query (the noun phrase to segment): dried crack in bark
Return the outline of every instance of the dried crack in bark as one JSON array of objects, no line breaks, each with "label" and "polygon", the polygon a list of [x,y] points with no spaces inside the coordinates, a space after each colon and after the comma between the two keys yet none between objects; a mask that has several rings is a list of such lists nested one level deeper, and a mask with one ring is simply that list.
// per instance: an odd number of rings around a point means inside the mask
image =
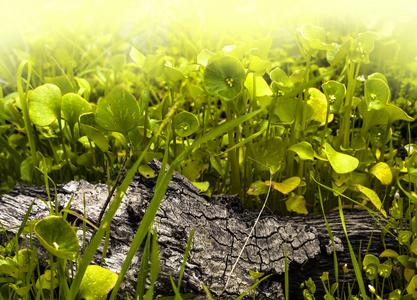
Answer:
[{"label": "dried crack in bark", "polygon": [[[169,274],[178,277],[188,237],[192,229],[196,228],[193,243],[182,283],[182,292],[191,292],[201,295],[195,299],[206,299],[200,283],[207,285],[214,296],[219,294],[223,289],[230,271],[257,216],[257,212],[244,209],[236,196],[216,196],[208,199],[198,195],[198,190],[181,175],[175,172],[156,217],[161,264],[160,276],[156,287],[155,295],[172,295]],[[284,299],[283,293],[284,249],[287,242],[287,252],[290,265],[290,283],[291,299],[301,298],[300,283],[312,276],[315,280],[319,294],[322,290],[319,277],[323,271],[330,271],[334,269],[331,243],[321,214],[314,214],[292,218],[275,216],[269,212],[264,212],[231,278],[230,284],[221,299],[234,299],[253,284],[253,280],[249,274],[249,270],[273,274],[257,288],[257,299]],[[134,235],[153,195],[156,181],[136,174],[111,225],[111,235],[109,249],[104,266],[112,271],[119,272]],[[83,194],[86,200],[87,218],[93,221],[97,220],[99,212],[107,196],[107,186],[103,184],[91,184],[84,181],[66,183],[58,186],[58,203],[63,208],[75,192],[70,208],[80,214],[84,211],[83,204]],[[19,226],[31,202],[36,198],[36,194],[46,198],[46,193],[43,187],[30,186],[17,184],[10,193],[0,198],[0,220],[4,227]],[[374,220],[364,211],[345,211],[346,223],[352,245],[357,252],[362,241],[362,258],[374,226]],[[336,246],[340,266],[346,264],[351,267],[349,255],[338,213],[334,212],[326,214],[336,240]],[[127,292],[133,298],[141,256],[142,248],[136,255],[124,280],[120,293],[121,298]],[[43,202],[36,200],[29,219],[40,219],[48,215],[48,211]],[[380,227],[377,225],[369,253],[377,255],[382,252],[383,248],[379,237]],[[42,247],[37,246],[41,263],[49,259]],[[160,165],[156,160],[149,164],[158,171]],[[82,227],[79,223],[78,235],[81,243],[82,239]],[[99,263],[101,255],[101,247],[94,263]],[[92,229],[88,227],[87,239],[91,238]],[[0,242],[5,243],[5,235],[0,233]],[[387,240],[387,246],[396,246],[392,240]],[[351,279],[355,276],[352,270],[346,278]]]}]

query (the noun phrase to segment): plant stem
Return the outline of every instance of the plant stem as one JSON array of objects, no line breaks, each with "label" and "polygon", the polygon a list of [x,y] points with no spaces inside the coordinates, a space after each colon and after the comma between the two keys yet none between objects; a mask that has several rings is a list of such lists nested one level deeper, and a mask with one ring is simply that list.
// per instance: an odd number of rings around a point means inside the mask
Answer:
[{"label": "plant stem", "polygon": [[[27,97],[28,90],[31,74],[31,66],[29,62],[24,59],[20,64],[18,68],[17,75],[17,87],[24,121],[26,132],[28,139],[33,163],[34,167],[39,167],[39,161],[37,157],[37,153],[35,139],[33,131],[33,126],[30,121],[28,110]],[[26,93],[23,92],[22,79],[21,77],[23,69],[27,63],[28,67],[28,75],[26,87]],[[40,184],[40,180],[39,176],[35,176],[35,182],[38,186]]]},{"label": "plant stem", "polygon": [[[230,160],[231,165],[231,189],[232,193],[241,195],[242,196],[241,190],[240,185],[240,173],[237,154],[235,149],[232,150],[228,152],[228,160]],[[226,117],[228,122],[232,120],[233,119],[231,109],[231,105],[228,101],[228,103],[226,103]],[[234,138],[234,130],[232,129],[233,130],[229,130],[228,135],[229,143],[229,147],[233,147],[235,145]],[[243,199],[242,197],[240,198]]]}]

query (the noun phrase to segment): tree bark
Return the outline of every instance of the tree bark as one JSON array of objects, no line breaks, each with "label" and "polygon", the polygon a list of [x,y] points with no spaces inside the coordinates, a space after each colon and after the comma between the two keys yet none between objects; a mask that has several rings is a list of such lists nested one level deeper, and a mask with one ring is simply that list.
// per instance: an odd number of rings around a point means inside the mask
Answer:
[{"label": "tree bark", "polygon": [[[206,299],[201,283],[209,287],[213,297],[218,296],[223,290],[231,270],[256,219],[258,212],[249,210],[241,206],[238,196],[214,196],[210,198],[200,196],[197,189],[186,178],[175,172],[157,214],[156,220],[161,266],[159,276],[154,295],[173,295],[169,275],[172,274],[175,282],[178,278],[183,256],[191,229],[196,228],[191,250],[186,267],[181,288],[182,293],[194,293],[198,295],[196,299]],[[248,271],[259,271],[271,276],[257,287],[256,299],[284,299],[284,281],[285,247],[289,264],[290,290],[290,299],[302,299],[301,283],[312,277],[318,288],[316,299],[322,298],[324,292],[319,278],[323,272],[330,272],[330,281],[334,282],[334,264],[331,243],[322,214],[312,214],[294,217],[284,217],[265,211],[255,229],[230,279],[230,283],[222,294],[220,299],[234,299],[255,283]],[[134,235],[154,193],[156,178],[146,178],[136,173],[112,222],[109,249],[103,266],[117,273],[119,272]],[[2,195],[0,199],[0,220],[5,228],[19,226],[32,201],[35,200],[29,219],[41,219],[49,215],[47,207],[36,195],[47,199],[46,188],[21,184],[17,184],[8,195]],[[86,217],[93,222],[97,219],[101,208],[107,197],[108,189],[105,184],[91,184],[84,181],[72,182],[56,186],[60,209],[64,208],[70,198],[74,195],[70,209],[80,214],[84,213],[83,196],[86,202]],[[370,239],[373,238],[367,254],[379,255],[384,249],[380,236],[381,228],[366,211],[352,210],[343,210],[350,241],[357,257],[364,257]],[[346,264],[350,270],[346,275],[346,281],[352,282],[355,278],[347,243],[338,212],[328,212],[326,216],[331,228],[336,244],[340,282],[343,277],[342,265]],[[136,255],[125,277],[119,293],[120,297],[125,299],[126,292],[133,298],[143,250],[143,246]],[[45,266],[48,255],[41,245],[37,245],[38,255],[41,264]],[[77,234],[82,246],[82,222],[76,220],[74,216],[69,216],[69,221],[79,227]],[[387,248],[398,249],[398,244],[387,234],[386,243]],[[149,165],[159,172],[160,163],[152,160]],[[94,263],[100,263],[102,247],[99,247]],[[86,238],[88,242],[93,232],[92,228],[87,227]],[[0,241],[3,245],[6,241],[5,234],[0,233]],[[12,235],[18,230],[10,230],[8,234]],[[54,190],[50,194],[54,199]]]}]

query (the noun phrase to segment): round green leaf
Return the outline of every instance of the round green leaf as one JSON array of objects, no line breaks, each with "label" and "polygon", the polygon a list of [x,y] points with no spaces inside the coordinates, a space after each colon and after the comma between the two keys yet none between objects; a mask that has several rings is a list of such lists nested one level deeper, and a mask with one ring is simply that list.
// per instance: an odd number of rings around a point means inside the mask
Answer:
[{"label": "round green leaf", "polygon": [[242,87],[242,82],[245,78],[245,71],[242,64],[238,59],[231,56],[224,56],[208,64],[204,73],[204,85],[207,91],[211,96],[220,98],[225,101],[230,101],[236,98],[241,91]]},{"label": "round green leaf", "polygon": [[61,90],[56,85],[52,84],[45,84],[38,87],[34,90],[30,96],[28,103],[29,116],[31,120],[34,124],[42,127],[49,125],[57,119],[60,118],[61,106]]},{"label": "round green leaf", "polygon": [[383,80],[379,79],[369,79],[365,81],[365,100],[367,104],[368,111],[373,110],[379,110],[384,108],[388,102],[390,97],[390,91],[388,86]]},{"label": "round green leaf", "polygon": [[43,219],[36,223],[34,230],[37,237],[40,242],[45,248],[49,252],[54,255],[61,258],[69,260],[73,260],[77,258],[79,253],[79,242],[75,232],[69,223],[65,219],[60,216],[50,216]]},{"label": "round green leaf", "polygon": [[370,173],[377,177],[380,182],[384,185],[390,185],[393,179],[393,175],[392,172],[390,168],[386,163],[382,162],[379,162],[373,166],[370,171]]},{"label": "round green leaf", "polygon": [[104,129],[111,131],[119,132],[125,135],[137,125],[139,120],[139,109],[137,101],[132,94],[121,86],[117,84],[107,96],[98,102],[95,114],[95,120],[98,125]]},{"label": "round green leaf", "polygon": [[334,150],[329,143],[326,143],[325,146],[324,152],[325,152],[330,163],[333,169],[336,173],[343,174],[349,173],[353,171],[357,168],[359,164],[359,160],[356,158],[346,154],[340,153]]},{"label": "round green leaf", "polygon": [[89,265],[80,284],[79,292],[76,299],[95,300],[105,300],[117,282],[118,276],[117,274],[107,269],[94,265]]},{"label": "round green leaf", "polygon": [[346,90],[345,85],[335,81],[327,81],[326,83],[322,85],[322,88],[326,95],[326,98],[328,102],[329,108],[329,114],[338,113],[343,103],[343,100],[345,96],[346,92]]},{"label": "round green leaf", "polygon": [[366,255],[365,256],[363,262],[363,267],[365,268],[370,264],[374,264],[378,266],[380,263],[379,259],[376,256],[372,255],[368,255],[370,254]]},{"label": "round green leaf", "polygon": [[72,128],[79,120],[80,115],[92,111],[91,105],[83,98],[77,94],[73,93],[68,93],[63,96],[61,104],[62,118],[68,122]]},{"label": "round green leaf", "polygon": [[300,158],[302,160],[314,160],[314,151],[310,143],[304,141],[293,145],[289,148],[288,147],[288,151],[292,151],[296,153]]},{"label": "round green leaf", "polygon": [[192,134],[198,129],[199,125],[199,123],[197,117],[193,114],[189,112],[183,111],[175,116],[174,118],[175,130],[176,134],[181,137],[186,137]]},{"label": "round green leaf", "polygon": [[266,139],[253,144],[253,153],[255,161],[259,162],[264,166],[269,169],[272,174],[276,173],[277,171],[281,169],[284,159],[284,148],[282,140],[279,136],[274,138]]}]

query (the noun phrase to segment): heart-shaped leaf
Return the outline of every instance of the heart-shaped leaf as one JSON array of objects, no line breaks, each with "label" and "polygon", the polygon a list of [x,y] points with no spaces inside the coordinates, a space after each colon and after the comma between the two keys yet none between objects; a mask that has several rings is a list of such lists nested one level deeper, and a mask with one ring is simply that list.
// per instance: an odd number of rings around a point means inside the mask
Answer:
[{"label": "heart-shaped leaf", "polygon": [[79,243],[76,234],[71,226],[65,219],[60,216],[50,216],[43,219],[36,223],[34,230],[37,237],[40,243],[44,246],[47,251],[56,256],[65,259],[70,260],[74,260],[78,257],[79,251]]},{"label": "heart-shaped leaf", "polygon": [[28,103],[28,107],[30,119],[34,124],[42,127],[50,125],[51,123],[60,118],[61,110],[61,91],[56,85],[52,84],[45,84],[38,87],[34,90],[30,96]]},{"label": "heart-shaped leaf", "polygon": [[353,171],[357,168],[359,164],[359,160],[356,158],[352,156],[342,153],[340,153],[334,150],[330,144],[326,142],[324,152],[325,152],[330,163],[333,169],[336,173],[343,174],[349,173]]},{"label": "heart-shaped leaf", "polygon": [[174,128],[177,135],[181,137],[186,137],[192,134],[197,130],[199,126],[199,122],[196,116],[193,114],[189,112],[183,111],[175,116],[174,119],[175,128]]},{"label": "heart-shaped leaf", "polygon": [[388,102],[390,98],[390,91],[388,86],[383,80],[374,78],[376,79],[369,79],[365,81],[365,99],[367,106],[368,111],[373,110],[379,110],[384,108]]},{"label": "heart-shaped leaf", "polygon": [[298,177],[292,177],[290,178],[289,178],[280,183],[272,181],[266,181],[265,183],[267,186],[272,185],[272,188],[284,194],[288,194],[299,186],[301,182],[301,179]]},{"label": "heart-shaped leaf", "polygon": [[76,299],[95,300],[105,300],[114,287],[116,283],[118,278],[117,274],[107,269],[94,265],[89,265],[86,270],[79,287],[79,292]]},{"label": "heart-shaped leaf", "polygon": [[68,122],[71,128],[75,125],[75,123],[79,122],[79,118],[82,114],[93,111],[91,105],[83,98],[77,94],[71,93],[66,93],[62,98],[61,104],[62,118]]},{"label": "heart-shaped leaf", "polygon": [[241,91],[242,87],[242,82],[245,78],[246,75],[243,66],[239,60],[234,57],[226,56],[213,61],[209,64],[207,66],[204,73],[204,85],[207,91],[211,96],[220,98],[225,101],[230,101],[236,98]]},{"label": "heart-shaped leaf", "polygon": [[137,101],[132,94],[121,86],[117,84],[106,97],[99,100],[95,114],[95,120],[98,125],[104,129],[111,131],[116,131],[126,135],[127,136],[128,132],[138,125],[139,117],[139,109]]}]

